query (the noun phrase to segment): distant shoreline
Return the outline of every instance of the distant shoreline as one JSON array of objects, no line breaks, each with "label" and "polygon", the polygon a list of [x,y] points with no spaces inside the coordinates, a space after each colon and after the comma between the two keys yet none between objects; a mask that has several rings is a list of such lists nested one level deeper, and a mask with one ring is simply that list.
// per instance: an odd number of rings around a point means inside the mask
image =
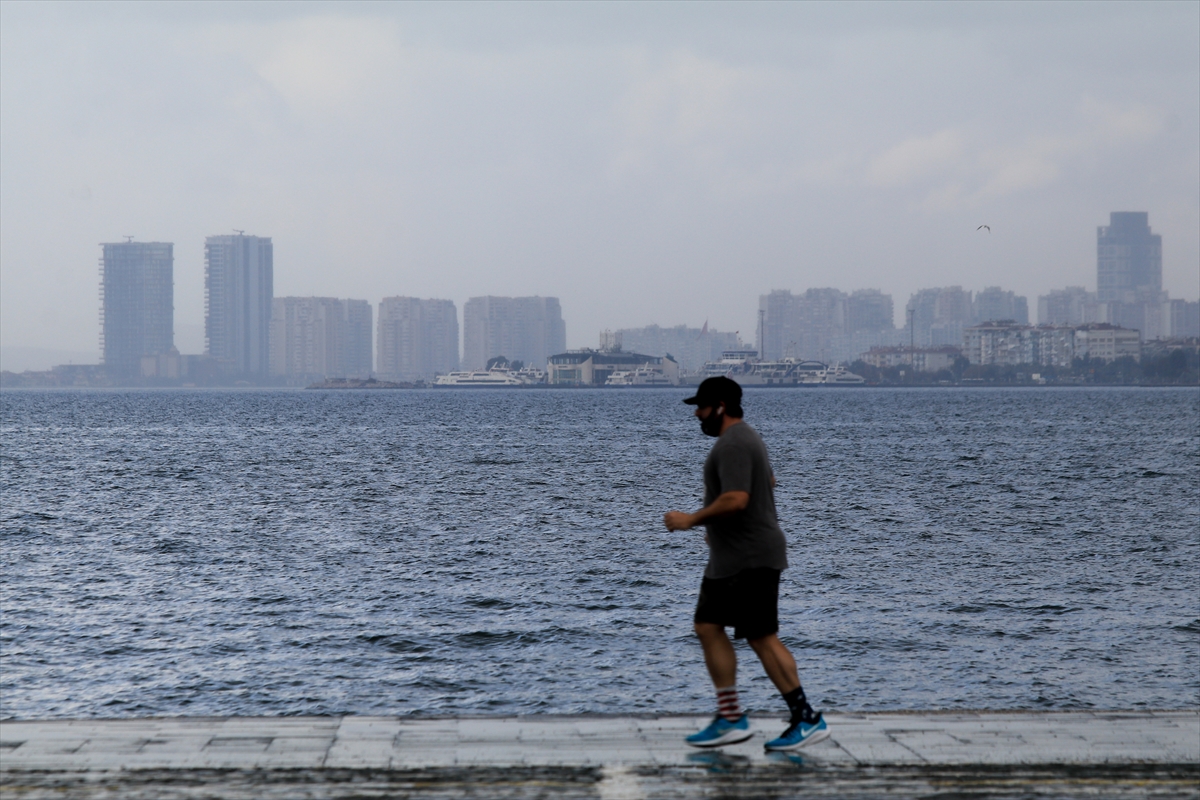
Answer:
[{"label": "distant shoreline", "polygon": [[[539,384],[524,386],[462,386],[398,384],[368,386],[326,385],[295,386],[277,385],[78,385],[63,386],[43,385],[15,385],[0,382],[0,391],[127,391],[131,390],[150,391],[342,391],[445,391],[491,392],[500,390],[521,391],[565,391],[600,390],[608,392],[631,391],[689,391],[695,389],[695,384],[683,384],[676,386],[609,386],[549,385]],[[757,385],[742,387],[748,391],[812,390],[817,391],[840,390],[854,391],[900,389],[943,390],[965,389],[969,390],[990,389],[1079,389],[1102,388],[1153,389],[1171,388],[1180,389],[1199,389],[1200,383],[1097,383],[1056,383],[1036,384],[1032,383],[936,384],[875,384],[841,385],[812,384],[806,385]]]}]

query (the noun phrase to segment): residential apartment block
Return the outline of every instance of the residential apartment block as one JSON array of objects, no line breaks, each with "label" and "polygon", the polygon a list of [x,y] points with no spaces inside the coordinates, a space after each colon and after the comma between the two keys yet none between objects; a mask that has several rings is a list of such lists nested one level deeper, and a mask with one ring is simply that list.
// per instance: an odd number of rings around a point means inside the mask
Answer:
[{"label": "residential apartment block", "polygon": [[558,297],[503,297],[487,296],[470,298],[464,307],[463,330],[463,368],[468,369],[483,369],[491,357],[503,356],[512,361],[521,360],[527,366],[544,368],[550,355],[564,352],[566,348],[565,328]]},{"label": "residential apartment block", "polygon": [[1074,342],[1076,358],[1094,359],[1110,362],[1121,357],[1131,357],[1138,361],[1141,355],[1141,336],[1139,331],[1103,324],[1092,324],[1076,329]]},{"label": "residential apartment block", "polygon": [[270,237],[239,235],[210,236],[205,241],[205,315],[206,353],[217,362],[228,375],[253,379],[264,378],[269,374],[270,358],[269,340],[272,315],[273,283],[273,246]]},{"label": "residential apartment block", "polygon": [[832,288],[816,288],[797,295],[785,290],[776,290],[760,297],[759,307],[761,320],[757,344],[760,353],[765,360],[791,358],[802,360],[816,360],[828,363],[852,360],[869,347],[899,343],[892,318],[893,304],[891,296],[874,289],[861,290],[848,294]]},{"label": "residential apartment block", "polygon": [[451,300],[425,299],[397,296],[382,299],[379,307],[376,372],[385,379],[407,381],[430,380],[439,374],[443,374],[459,369],[459,330],[456,306]]},{"label": "residential apartment block", "polygon": [[1053,290],[1046,295],[1039,296],[1037,320],[1039,325],[1076,325],[1094,321],[1088,318],[1093,313],[1091,308],[1096,302],[1094,294],[1089,292],[1083,287],[1066,287],[1065,289]]},{"label": "residential apartment block", "polygon": [[113,379],[123,382],[141,377],[141,357],[166,354],[174,349],[173,308],[173,244],[157,242],[131,242],[102,244],[101,273],[101,350],[103,363]]},{"label": "residential apartment block", "polygon": [[1200,301],[1187,301],[1180,299],[1170,299],[1164,301],[1160,306],[1160,330],[1158,336],[1145,336],[1142,338],[1200,338]]},{"label": "residential apartment block", "polygon": [[952,368],[956,360],[962,356],[961,348],[951,346],[944,346],[929,348],[919,348],[911,349],[904,346],[872,348],[861,357],[864,362],[878,368],[897,367],[909,367],[915,372],[936,372]]},{"label": "residential apartment block", "polygon": [[1022,325],[1029,324],[1028,300],[1012,291],[1006,291],[994,286],[976,293],[972,302],[972,319],[976,324],[991,321],[1012,321]]},{"label": "residential apartment block", "polygon": [[1107,324],[1091,324],[1080,326],[1035,326],[1000,323],[986,323],[968,328],[964,333],[963,353],[971,364],[1009,366],[1030,364],[1047,366],[1070,367],[1076,358],[1091,358],[1110,361],[1127,356],[1140,359],[1141,339],[1139,331],[1115,327]]},{"label": "residential apartment block", "polygon": [[332,378],[366,378],[371,376],[372,329],[370,304],[366,301],[321,297],[283,297],[273,299],[270,329],[270,348],[269,371],[271,376],[308,381]]},{"label": "residential apartment block", "polygon": [[921,289],[911,296],[906,306],[906,328],[912,328],[909,332],[910,341],[916,346],[925,347],[952,345],[957,346],[962,342],[963,330],[975,322],[971,293],[960,286]]}]

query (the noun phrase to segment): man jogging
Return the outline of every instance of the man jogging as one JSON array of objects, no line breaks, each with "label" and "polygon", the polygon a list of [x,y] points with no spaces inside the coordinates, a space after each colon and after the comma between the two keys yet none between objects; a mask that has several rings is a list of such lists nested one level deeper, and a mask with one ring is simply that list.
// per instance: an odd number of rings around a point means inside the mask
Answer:
[{"label": "man jogging", "polygon": [[703,433],[718,438],[704,463],[705,506],[692,514],[670,510],[663,517],[669,531],[686,530],[702,524],[706,527],[709,556],[693,621],[717,695],[717,713],[709,727],[686,738],[688,744],[699,747],[714,747],[743,741],[753,735],[736,690],[736,655],[725,628],[734,627],[734,638],[746,638],[790,710],[790,723],[782,734],[766,743],[767,750],[790,751],[829,736],[826,721],[808,703],[800,683],[794,658],[778,637],[778,588],[781,571],[787,567],[786,542],[777,520],[773,491],[775,481],[764,443],[756,431],[742,420],[741,387],[728,377],[712,377],[701,382],[696,395],[683,401],[694,406]]}]

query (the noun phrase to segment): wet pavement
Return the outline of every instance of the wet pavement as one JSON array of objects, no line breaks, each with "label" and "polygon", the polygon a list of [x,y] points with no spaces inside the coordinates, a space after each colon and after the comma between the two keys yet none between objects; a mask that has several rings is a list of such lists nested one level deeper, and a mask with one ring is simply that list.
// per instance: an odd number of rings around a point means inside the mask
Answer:
[{"label": "wet pavement", "polygon": [[832,736],[793,755],[763,753],[762,743],[783,729],[778,721],[762,718],[751,741],[715,751],[698,751],[683,744],[682,738],[708,721],[697,717],[626,717],[580,716],[413,718],[377,717],[177,718],[0,722],[0,790],[5,798],[227,798],[556,797],[578,798],[791,797],[1200,797],[1200,712],[887,713],[827,715]]}]

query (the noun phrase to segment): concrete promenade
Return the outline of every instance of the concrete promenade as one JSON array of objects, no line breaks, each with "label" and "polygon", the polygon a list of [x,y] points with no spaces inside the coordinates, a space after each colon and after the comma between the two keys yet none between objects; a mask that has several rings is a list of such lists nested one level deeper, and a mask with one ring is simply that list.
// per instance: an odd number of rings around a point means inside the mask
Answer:
[{"label": "concrete promenade", "polygon": [[832,737],[790,756],[763,753],[762,743],[783,728],[778,720],[763,716],[756,720],[757,735],[748,742],[716,751],[698,751],[683,745],[683,737],[708,721],[698,717],[468,717],[423,719],[386,717],[176,718],[0,722],[0,793],[5,798],[75,797],[168,798],[568,797],[623,798],[840,796],[1071,797],[1200,797],[1200,712],[1173,712],[991,712],[829,714]]}]

